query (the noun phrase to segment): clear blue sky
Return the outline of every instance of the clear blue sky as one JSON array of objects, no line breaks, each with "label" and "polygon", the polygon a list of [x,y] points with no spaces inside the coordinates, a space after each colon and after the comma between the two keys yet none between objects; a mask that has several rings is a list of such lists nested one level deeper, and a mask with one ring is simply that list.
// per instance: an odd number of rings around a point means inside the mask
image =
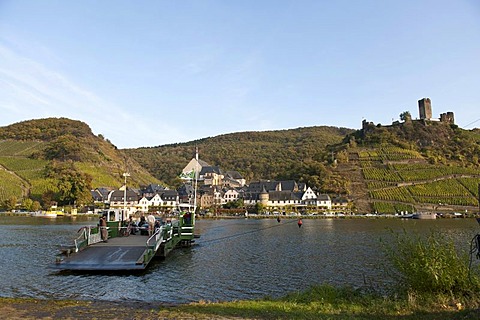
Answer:
[{"label": "clear blue sky", "polygon": [[0,0],[0,127],[24,120],[52,117],[65,117],[86,122],[96,134],[102,134],[120,148],[150,146],[187,141],[234,132],[273,130],[322,125],[358,129],[363,118],[376,123],[389,124],[404,111],[410,111],[414,118],[418,117],[417,101],[424,97],[431,97],[434,117],[446,111],[454,111],[457,124],[468,129],[480,126],[480,113],[480,0],[353,0],[349,1],[295,0],[261,0],[103,1]]}]

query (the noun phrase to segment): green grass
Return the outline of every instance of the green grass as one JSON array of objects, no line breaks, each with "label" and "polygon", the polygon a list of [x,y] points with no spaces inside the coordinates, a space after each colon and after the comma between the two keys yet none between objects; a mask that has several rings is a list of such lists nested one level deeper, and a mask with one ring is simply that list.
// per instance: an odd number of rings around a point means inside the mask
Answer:
[{"label": "green grass", "polygon": [[[458,299],[443,295],[411,295],[407,297],[385,297],[375,294],[367,294],[351,288],[337,288],[327,285],[318,285],[301,292],[296,292],[279,299],[273,299],[267,298],[262,300],[248,301],[239,301],[216,303],[201,302],[175,308],[176,312],[186,312],[200,317],[213,318],[217,317],[231,319],[236,317],[250,319],[455,319],[478,319],[479,314],[477,310],[479,304],[478,298],[470,299]],[[171,310],[169,307],[162,310]]]}]

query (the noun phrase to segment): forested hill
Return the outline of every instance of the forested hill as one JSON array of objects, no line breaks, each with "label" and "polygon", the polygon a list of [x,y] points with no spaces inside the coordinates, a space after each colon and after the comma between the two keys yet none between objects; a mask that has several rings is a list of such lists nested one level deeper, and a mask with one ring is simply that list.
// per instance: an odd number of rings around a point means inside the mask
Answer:
[{"label": "forested hill", "polygon": [[65,135],[76,137],[74,138],[91,139],[95,137],[87,124],[83,122],[64,118],[48,118],[44,119],[36,119],[15,123],[4,127],[0,127],[0,139],[4,140],[9,139],[15,140],[34,141],[34,140],[48,142]]},{"label": "forested hill", "polygon": [[[119,188],[123,183],[122,174],[126,171],[130,173],[129,184],[138,187],[138,185],[161,182],[150,175],[146,170],[103,137],[94,135],[88,125],[82,122],[63,118],[47,118],[20,122],[0,128],[0,179],[2,183],[0,187],[0,204],[7,199],[14,197],[18,200],[28,198],[46,203],[47,195],[58,202],[79,201],[71,197],[67,199],[60,196],[62,188],[84,189],[83,195],[89,202],[90,189],[98,187],[110,187]],[[68,176],[71,180],[66,182]]]},{"label": "forested hill", "polygon": [[234,170],[239,172],[249,181],[260,179],[291,179],[307,182],[315,189],[342,193],[346,191],[342,178],[335,176],[325,167],[332,157],[327,149],[327,145],[340,143],[346,134],[353,133],[352,129],[319,126],[277,131],[251,132],[242,132],[222,135],[184,143],[147,148],[130,149],[124,150],[128,155],[136,160],[159,179],[167,182],[171,185],[179,184],[178,177],[183,168],[194,156],[195,148],[198,147],[201,159],[214,166],[218,166],[224,170]]},{"label": "forested hill", "polygon": [[118,175],[120,178],[126,170],[131,172],[133,181],[135,181],[135,176],[142,175],[148,175],[144,169],[133,160],[126,156],[123,151],[117,149],[109,140],[104,138],[101,134],[97,136],[93,134],[91,128],[83,122],[64,118],[47,118],[45,119],[38,119],[20,122],[4,127],[0,127],[0,140],[7,141],[22,141],[37,142],[37,145],[24,155],[30,158],[51,161],[70,161],[82,163],[94,164],[100,168],[106,168],[113,175]]}]

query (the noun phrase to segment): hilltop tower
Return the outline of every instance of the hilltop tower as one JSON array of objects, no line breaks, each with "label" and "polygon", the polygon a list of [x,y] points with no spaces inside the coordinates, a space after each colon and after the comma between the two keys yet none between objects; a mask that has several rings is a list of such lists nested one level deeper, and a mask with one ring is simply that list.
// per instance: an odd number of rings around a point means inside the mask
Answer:
[{"label": "hilltop tower", "polygon": [[419,115],[420,119],[425,120],[430,120],[432,117],[432,111],[431,102],[430,98],[424,98],[418,101],[419,109]]},{"label": "hilltop tower", "polygon": [[448,113],[444,113],[440,114],[440,121],[446,123],[450,124],[454,124],[454,113],[452,112],[446,112]]}]

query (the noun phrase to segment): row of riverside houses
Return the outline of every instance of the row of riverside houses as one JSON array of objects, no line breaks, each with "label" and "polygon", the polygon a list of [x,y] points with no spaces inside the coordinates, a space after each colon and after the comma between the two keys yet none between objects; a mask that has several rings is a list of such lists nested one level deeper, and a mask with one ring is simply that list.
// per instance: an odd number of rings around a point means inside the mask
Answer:
[{"label": "row of riverside houses", "polygon": [[192,179],[197,171],[198,175],[197,202],[202,210],[219,208],[229,202],[233,202],[242,199],[245,207],[250,208],[259,203],[268,211],[304,211],[308,209],[312,211],[338,210],[345,211],[348,205],[348,201],[340,198],[331,199],[327,194],[318,194],[305,184],[292,181],[261,181],[253,182],[247,185],[245,179],[237,171],[228,171],[224,172],[217,166],[211,166],[203,160],[193,158],[182,171],[181,177],[185,183],[177,190],[170,190],[155,183],[139,189],[128,188],[125,192],[125,185],[119,189],[99,188],[92,191],[92,196],[96,203],[102,203],[109,208],[120,209],[126,208],[129,215],[139,212],[144,213],[155,211],[168,213],[176,209],[179,203],[193,203],[194,188]]}]

